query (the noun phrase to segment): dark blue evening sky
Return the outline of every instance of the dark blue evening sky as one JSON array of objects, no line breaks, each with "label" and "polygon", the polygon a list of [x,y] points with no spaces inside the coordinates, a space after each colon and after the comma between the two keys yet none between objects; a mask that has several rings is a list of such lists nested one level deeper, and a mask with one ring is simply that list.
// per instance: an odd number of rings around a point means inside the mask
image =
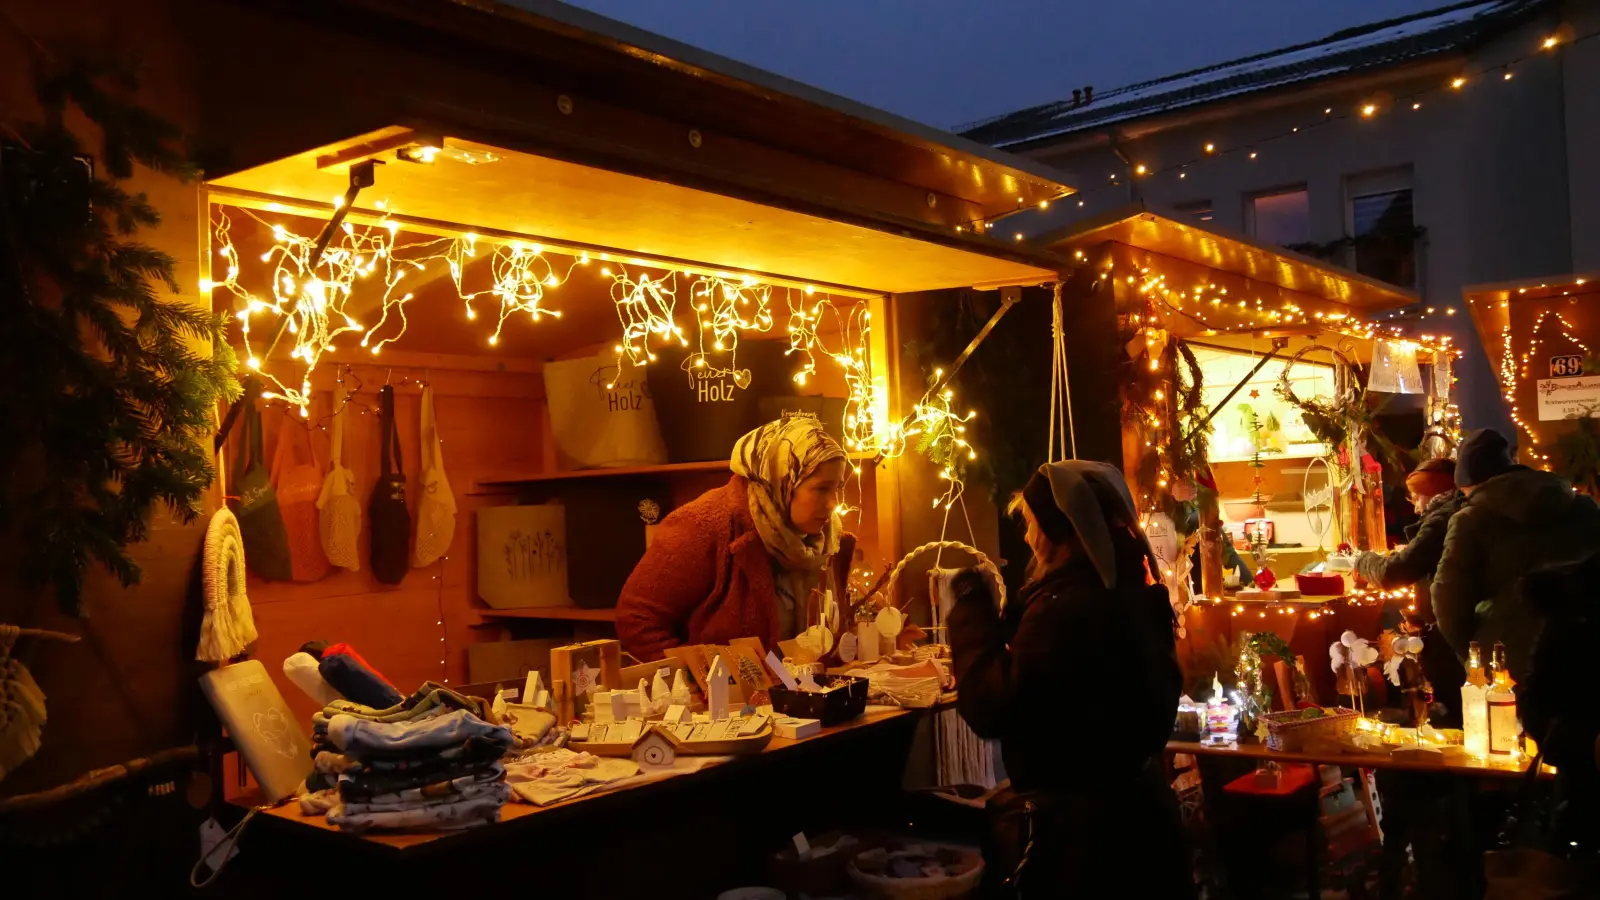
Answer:
[{"label": "dark blue evening sky", "polygon": [[1318,38],[1342,28],[1441,6],[1445,0],[1122,0],[1092,3],[1057,0],[575,0],[577,6],[941,128],[1070,95],[1071,88],[1091,85],[1101,90]]}]

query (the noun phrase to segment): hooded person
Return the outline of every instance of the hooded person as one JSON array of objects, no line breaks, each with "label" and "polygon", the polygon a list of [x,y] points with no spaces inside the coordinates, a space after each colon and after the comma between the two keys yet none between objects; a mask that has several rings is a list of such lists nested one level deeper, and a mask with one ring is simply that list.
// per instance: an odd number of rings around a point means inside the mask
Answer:
[{"label": "hooded person", "polygon": [[1431,588],[1431,599],[1439,629],[1459,658],[1466,660],[1469,642],[1477,641],[1486,653],[1496,641],[1504,643],[1511,676],[1519,683],[1526,678],[1542,619],[1521,591],[1521,578],[1536,569],[1576,562],[1600,549],[1600,506],[1590,497],[1575,493],[1568,482],[1557,475],[1516,464],[1507,438],[1492,429],[1481,429],[1466,437],[1459,449],[1454,481],[1467,497],[1449,521],[1442,554]]},{"label": "hooded person", "polygon": [[1426,459],[1406,479],[1408,494],[1421,519],[1406,529],[1407,544],[1388,555],[1367,551],[1357,558],[1354,569],[1364,580],[1386,592],[1412,585],[1415,589],[1414,615],[1396,610],[1395,622],[1403,615],[1420,628],[1425,643],[1420,661],[1425,676],[1433,686],[1435,703],[1443,708],[1431,714],[1435,727],[1460,727],[1460,688],[1467,674],[1450,646],[1438,634],[1431,601],[1431,583],[1443,553],[1449,522],[1466,497],[1455,485],[1454,477],[1457,461],[1447,458]]},{"label": "hooded person", "polygon": [[616,628],[624,650],[641,660],[659,659],[670,646],[725,643],[734,638],[755,636],[768,648],[802,631],[807,600],[823,569],[838,548],[843,529],[837,513],[848,468],[845,453],[813,417],[793,416],[761,426],[740,438],[732,451],[730,481],[674,511],[660,523],[646,552],[623,587],[618,603]]},{"label": "hooded person", "polygon": [[1021,897],[1112,896],[1179,898],[1194,895],[1175,797],[1164,775],[1163,757],[1183,683],[1175,649],[1175,620],[1165,588],[1150,576],[1158,570],[1121,471],[1102,463],[1067,461],[1041,466],[1011,506],[1022,517],[1033,556],[1024,588],[999,611],[982,577],[970,569],[955,580],[956,603],[948,621],[961,715],[979,736],[998,740],[1014,794],[1003,800],[990,864],[1013,874]]}]

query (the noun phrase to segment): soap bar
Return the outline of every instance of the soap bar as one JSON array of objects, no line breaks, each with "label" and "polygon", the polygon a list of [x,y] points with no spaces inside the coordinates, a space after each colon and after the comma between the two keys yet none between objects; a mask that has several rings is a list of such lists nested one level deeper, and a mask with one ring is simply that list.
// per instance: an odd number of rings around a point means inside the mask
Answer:
[{"label": "soap bar", "polygon": [[817,719],[808,719],[785,717],[773,720],[774,735],[785,738],[796,739],[808,737],[819,733],[821,729],[821,722]]}]

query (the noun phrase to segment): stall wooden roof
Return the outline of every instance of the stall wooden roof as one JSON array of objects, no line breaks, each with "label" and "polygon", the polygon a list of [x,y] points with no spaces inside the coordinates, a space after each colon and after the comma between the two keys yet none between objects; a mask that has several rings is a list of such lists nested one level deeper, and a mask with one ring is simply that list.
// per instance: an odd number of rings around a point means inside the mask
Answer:
[{"label": "stall wooden roof", "polygon": [[1215,228],[1204,228],[1150,211],[1140,204],[1134,204],[1030,239],[1036,244],[1067,253],[1104,242],[1116,242],[1175,260],[1250,279],[1320,301],[1339,304],[1364,318],[1380,311],[1411,305],[1420,301],[1418,294],[1281,248],[1264,246],[1250,237]]},{"label": "stall wooden roof", "polygon": [[[1043,256],[1033,263],[978,252],[684,186],[446,136],[444,146],[496,157],[495,162],[471,164],[441,156],[430,165],[396,162],[392,151],[377,172],[378,185],[363,193],[352,211],[357,221],[391,217],[416,231],[530,241],[571,252],[584,251],[670,267],[710,267],[770,280],[888,293],[999,283],[1033,282],[1055,277],[1056,261]],[[211,180],[215,199],[273,210],[327,215],[348,182],[348,166],[326,164],[352,147],[385,145],[387,136],[413,133],[398,126]]]},{"label": "stall wooden roof", "polygon": [[[207,27],[222,33],[251,34],[253,39],[202,47],[204,142],[227,150],[206,168],[215,187],[324,205],[343,188],[343,171],[317,161],[406,129],[430,133],[459,148],[491,149],[500,160],[483,166],[405,164],[385,152],[372,199],[388,197],[393,212],[465,230],[498,231],[579,246],[602,246],[746,271],[886,292],[1048,280],[1064,262],[1047,251],[975,233],[969,223],[1073,192],[1047,168],[559,3],[525,0],[516,6],[482,0],[332,0],[319,4],[235,2],[219,3]],[[297,48],[294,66],[283,66],[283,47]]]}]

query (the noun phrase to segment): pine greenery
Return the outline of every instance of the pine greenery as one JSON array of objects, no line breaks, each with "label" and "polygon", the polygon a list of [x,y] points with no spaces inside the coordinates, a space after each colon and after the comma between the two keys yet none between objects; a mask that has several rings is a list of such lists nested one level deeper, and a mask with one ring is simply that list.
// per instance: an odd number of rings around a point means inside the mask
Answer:
[{"label": "pine greenery", "polygon": [[[59,64],[41,49],[36,55],[35,87],[43,114],[39,121],[0,120],[0,351],[0,533],[10,535],[26,586],[53,593],[63,610],[81,615],[84,578],[89,565],[98,562],[129,587],[142,576],[126,547],[147,537],[149,519],[160,502],[185,523],[198,516],[214,474],[210,448],[216,403],[239,395],[221,318],[167,295],[179,293],[171,257],[136,240],[139,231],[157,226],[161,218],[144,194],[123,189],[136,164],[186,181],[196,175],[174,125],[131,101],[138,85],[132,69],[100,59]],[[74,107],[102,133],[92,159],[65,122]]]}]

